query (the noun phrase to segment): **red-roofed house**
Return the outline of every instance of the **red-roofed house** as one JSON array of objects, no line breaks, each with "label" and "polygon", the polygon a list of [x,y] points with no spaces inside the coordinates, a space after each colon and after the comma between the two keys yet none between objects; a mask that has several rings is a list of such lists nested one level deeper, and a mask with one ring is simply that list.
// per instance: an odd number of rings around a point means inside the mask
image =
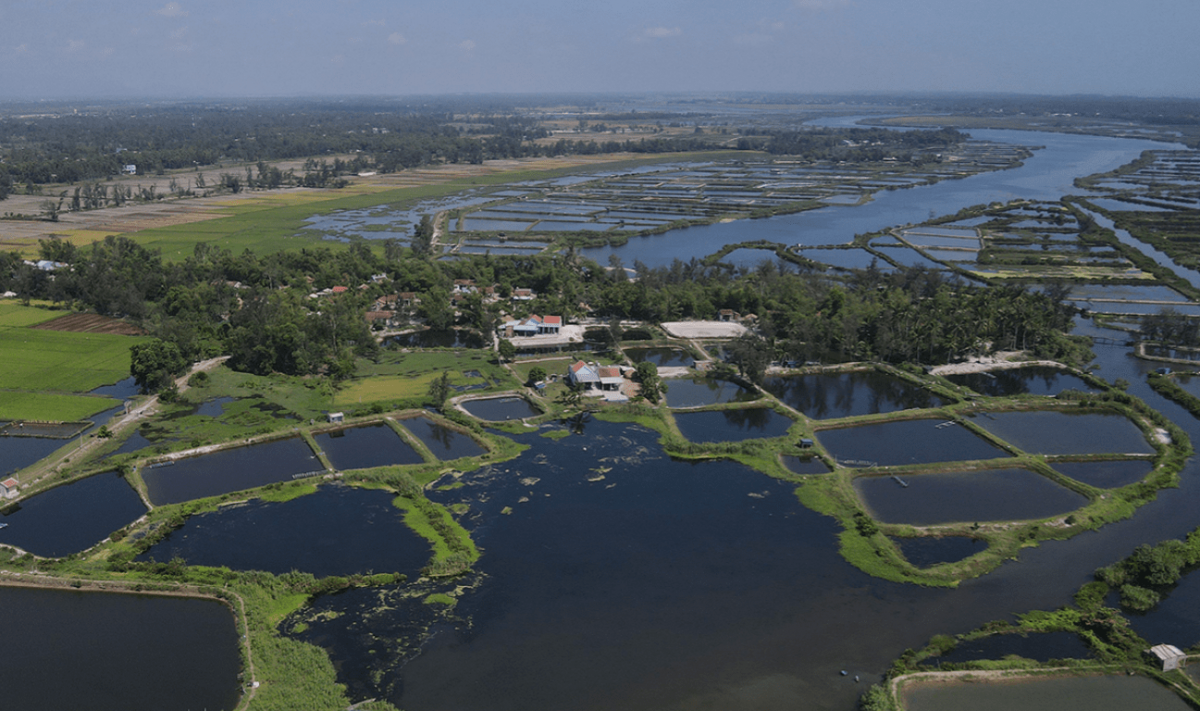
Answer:
[{"label": "red-roofed house", "polygon": [[7,498],[14,498],[18,495],[19,483],[15,478],[9,478],[0,483],[0,497]]}]

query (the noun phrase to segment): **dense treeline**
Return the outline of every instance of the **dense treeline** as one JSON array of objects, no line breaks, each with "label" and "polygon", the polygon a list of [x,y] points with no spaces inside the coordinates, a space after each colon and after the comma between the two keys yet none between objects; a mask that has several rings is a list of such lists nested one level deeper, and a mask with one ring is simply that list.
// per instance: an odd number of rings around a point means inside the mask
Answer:
[{"label": "dense treeline", "polygon": [[[261,257],[200,244],[185,261],[171,265],[126,237],[111,237],[82,249],[57,241],[42,241],[42,256],[71,265],[50,274],[9,254],[0,255],[0,290],[13,289],[23,298],[43,298],[138,322],[189,360],[228,353],[234,368],[256,373],[326,373],[338,378],[352,373],[356,357],[373,355],[377,347],[363,315],[376,297],[411,291],[420,299],[407,315],[432,327],[466,326],[489,333],[504,316],[533,313],[648,320],[711,319],[727,308],[754,320],[759,334],[734,348],[744,375],[754,380],[767,360],[858,359],[935,363],[996,349],[1027,349],[1047,357],[1072,360],[1080,346],[1064,335],[1071,327],[1072,308],[1065,304],[1063,288],[1032,292],[1010,287],[981,288],[947,280],[941,273],[917,267],[888,273],[867,269],[846,280],[797,270],[790,264],[765,261],[754,269],[733,269],[694,261],[651,270],[637,263],[638,280],[628,280],[623,269],[603,270],[571,253],[549,257],[471,257],[442,263],[391,242],[381,255],[361,241],[344,250],[309,248]],[[478,293],[451,301],[454,281],[465,279],[497,288],[498,300],[488,302]],[[507,298],[515,288],[530,288],[538,295],[534,301],[511,304]],[[340,294],[315,295],[338,285]]]},{"label": "dense treeline", "polygon": [[836,159],[877,161],[885,158],[934,160],[936,153],[966,140],[966,135],[952,128],[924,131],[895,131],[884,129],[856,128],[852,129],[812,129],[800,131],[772,131],[761,137],[741,138],[737,144],[739,148],[764,150],[775,155],[803,155],[822,160]]}]

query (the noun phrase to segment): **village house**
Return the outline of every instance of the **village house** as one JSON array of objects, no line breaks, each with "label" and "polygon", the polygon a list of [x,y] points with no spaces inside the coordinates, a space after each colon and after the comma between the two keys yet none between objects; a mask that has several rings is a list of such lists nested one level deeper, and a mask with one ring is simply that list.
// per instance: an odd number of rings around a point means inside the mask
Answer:
[{"label": "village house", "polygon": [[515,288],[512,293],[511,299],[514,301],[530,301],[535,300],[536,296],[532,289],[524,288]]},{"label": "village house", "polygon": [[14,478],[8,478],[0,483],[0,498],[4,498],[8,499],[15,498],[19,492],[19,482]]},{"label": "village house", "polygon": [[580,387],[585,390],[612,391],[619,391],[625,379],[620,368],[616,366],[600,366],[594,363],[589,364],[582,361],[577,361],[568,368],[567,379],[569,384],[574,387]]},{"label": "village house", "polygon": [[520,337],[533,337],[545,335],[559,335],[562,325],[562,316],[550,316],[540,317],[535,314],[524,319],[510,320],[501,325],[501,329],[505,338]]},{"label": "village house", "polygon": [[1179,669],[1186,661],[1186,655],[1179,649],[1173,645],[1165,644],[1160,644],[1152,647],[1146,651],[1147,656],[1152,662],[1160,664],[1163,672]]}]

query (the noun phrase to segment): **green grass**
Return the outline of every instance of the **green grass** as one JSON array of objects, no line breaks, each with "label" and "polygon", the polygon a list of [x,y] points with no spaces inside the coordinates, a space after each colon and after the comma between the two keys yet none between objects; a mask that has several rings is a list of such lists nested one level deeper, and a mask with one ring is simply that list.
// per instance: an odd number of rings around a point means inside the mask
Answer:
[{"label": "green grass", "polygon": [[49,331],[24,328],[0,328],[0,389],[69,392],[86,392],[103,385],[117,382],[130,376],[130,346],[145,340],[134,337],[104,334]]},{"label": "green grass", "polygon": [[63,311],[56,311],[30,306],[25,306],[14,300],[0,301],[0,328],[14,328],[30,326],[45,322],[64,315]]},{"label": "green grass", "polygon": [[112,398],[12,391],[0,391],[0,420],[77,421],[121,404]]}]

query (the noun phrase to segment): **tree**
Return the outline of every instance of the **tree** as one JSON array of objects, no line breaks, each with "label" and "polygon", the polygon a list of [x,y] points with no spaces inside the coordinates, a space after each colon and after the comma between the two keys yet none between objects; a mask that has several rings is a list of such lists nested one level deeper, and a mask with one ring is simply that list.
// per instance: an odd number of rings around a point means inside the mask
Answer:
[{"label": "tree", "polygon": [[412,248],[415,255],[423,257],[429,257],[432,253],[434,234],[435,230],[431,218],[427,215],[423,215],[419,223],[414,229],[414,233],[412,241]]},{"label": "tree", "polygon": [[507,360],[510,361],[516,356],[516,348],[510,340],[506,339],[500,339],[498,347],[498,354],[501,361],[502,362]]},{"label": "tree", "polygon": [[175,344],[159,339],[152,339],[143,343],[132,345],[131,350],[131,373],[142,392],[157,392],[174,384],[174,377],[182,373],[188,363]]},{"label": "tree", "polygon": [[440,377],[433,380],[430,384],[428,391],[428,395],[434,407],[440,410],[444,407],[445,402],[448,398],[451,389],[450,384],[450,376],[448,371],[444,371]]},{"label": "tree", "polygon": [[661,398],[662,382],[658,374],[657,366],[654,362],[645,361],[637,364],[635,375],[636,380],[640,383],[640,395],[650,402],[656,402]]},{"label": "tree", "polygon": [[547,376],[546,370],[541,366],[534,366],[529,373],[527,383],[531,385],[545,380]]}]

